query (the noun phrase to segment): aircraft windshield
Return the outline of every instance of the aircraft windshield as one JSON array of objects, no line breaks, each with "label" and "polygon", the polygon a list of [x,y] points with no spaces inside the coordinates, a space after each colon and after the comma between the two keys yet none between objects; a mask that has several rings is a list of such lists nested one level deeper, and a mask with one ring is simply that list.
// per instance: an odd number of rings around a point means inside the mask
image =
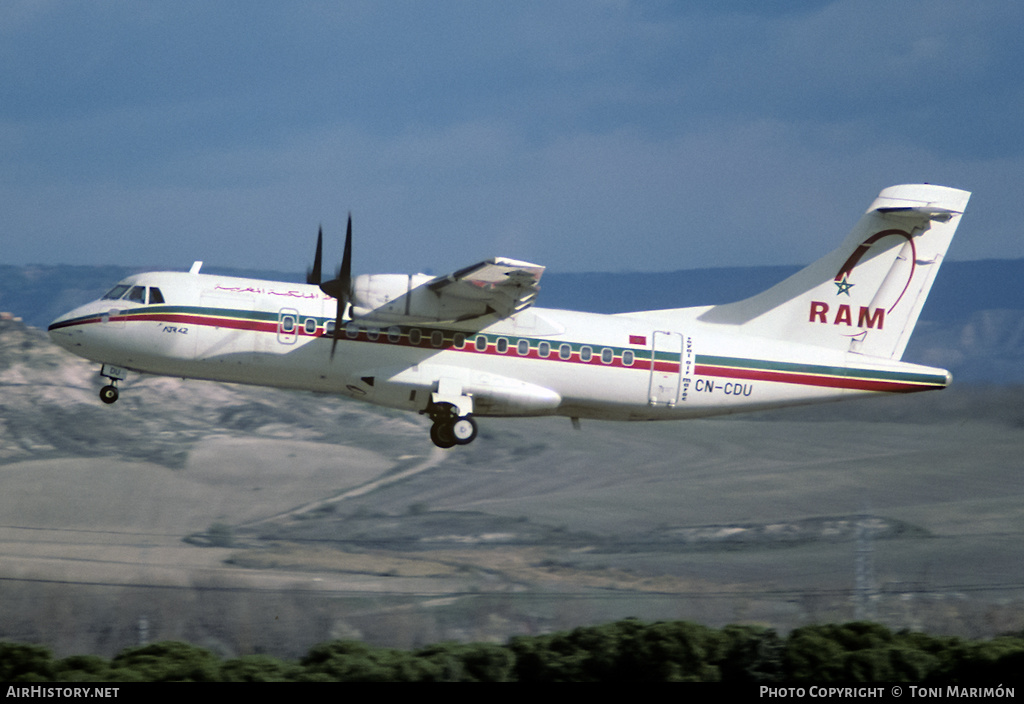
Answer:
[{"label": "aircraft windshield", "polygon": [[[117,300],[122,298],[126,300],[145,304],[147,300],[147,287],[141,286],[134,286],[123,284],[118,284],[104,295],[101,300]],[[148,290],[148,299],[150,304],[161,304],[165,302],[164,298],[159,288],[151,287]]]},{"label": "aircraft windshield", "polygon": [[113,300],[120,299],[131,287],[128,285],[119,284],[106,293],[102,298],[102,300]]}]

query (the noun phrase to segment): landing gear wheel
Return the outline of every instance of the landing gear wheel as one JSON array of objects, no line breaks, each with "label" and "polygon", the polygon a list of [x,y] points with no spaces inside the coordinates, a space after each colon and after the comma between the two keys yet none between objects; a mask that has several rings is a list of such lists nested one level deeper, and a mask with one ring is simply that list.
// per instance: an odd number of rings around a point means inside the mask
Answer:
[{"label": "landing gear wheel", "polygon": [[106,404],[113,404],[118,400],[119,394],[117,389],[113,384],[107,385],[102,388],[99,393],[100,399]]},{"label": "landing gear wheel", "polygon": [[477,425],[474,419],[470,416],[463,416],[456,419],[451,425],[451,431],[454,438],[454,442],[459,445],[466,445],[472,442],[477,435]]},{"label": "landing gear wheel", "polygon": [[430,438],[435,445],[443,449],[449,449],[458,443],[453,433],[452,424],[444,422],[436,422],[431,426],[430,433]]}]

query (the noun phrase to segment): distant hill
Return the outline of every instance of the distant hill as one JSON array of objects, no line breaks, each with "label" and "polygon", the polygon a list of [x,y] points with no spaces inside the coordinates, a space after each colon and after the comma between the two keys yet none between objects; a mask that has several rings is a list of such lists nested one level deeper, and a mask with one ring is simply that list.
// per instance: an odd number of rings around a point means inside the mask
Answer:
[{"label": "distant hill", "polygon": [[[764,290],[799,270],[800,266],[765,266],[712,268],[653,273],[593,273],[563,274],[546,272],[543,279],[540,306],[608,313],[717,304],[741,300]],[[922,319],[942,321],[965,318],[980,310],[999,309],[1024,310],[1024,259],[945,262],[922,314]]]},{"label": "distant hill", "polygon": [[[946,262],[921,315],[921,320],[907,350],[905,359],[948,368],[961,380],[998,383],[1024,383],[1024,259]],[[702,269],[654,273],[545,273],[539,304],[545,307],[610,313],[724,303],[739,300],[766,289],[800,268],[796,265]],[[97,298],[119,279],[144,269],[113,266],[0,266],[0,311],[11,311],[30,325],[44,329],[53,318],[81,303]],[[304,279],[301,273],[237,270],[207,266],[205,272],[298,282]]]},{"label": "distant hill", "polygon": [[[905,354],[905,360],[949,369],[957,380],[1001,384],[1024,382],[1024,259],[944,262]],[[544,306],[607,313],[725,303],[746,298],[768,288],[798,270],[797,265],[703,269],[663,273],[634,273],[544,274],[540,304]]]}]

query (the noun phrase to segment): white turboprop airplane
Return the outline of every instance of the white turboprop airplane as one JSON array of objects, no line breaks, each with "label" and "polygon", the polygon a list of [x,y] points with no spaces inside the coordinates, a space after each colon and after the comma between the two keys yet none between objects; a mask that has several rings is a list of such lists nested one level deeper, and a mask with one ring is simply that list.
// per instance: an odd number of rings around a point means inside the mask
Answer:
[{"label": "white turboprop airplane", "polygon": [[113,403],[127,371],[342,394],[359,400],[429,415],[432,441],[442,448],[469,443],[478,435],[475,417],[555,415],[613,420],[681,419],[843,399],[883,393],[903,393],[945,388],[951,381],[948,371],[899,361],[971,194],[935,185],[902,185],[884,189],[839,248],[761,294],[731,304],[604,315],[532,307],[544,267],[500,257],[439,277],[424,275],[351,275],[351,217],[339,277],[321,283],[322,232],[306,285],[200,274],[200,261],[188,273],[158,272],[128,276],[100,299],[61,316],[48,327],[51,338],[65,349],[102,365],[101,374],[111,381],[99,393],[104,402]]}]

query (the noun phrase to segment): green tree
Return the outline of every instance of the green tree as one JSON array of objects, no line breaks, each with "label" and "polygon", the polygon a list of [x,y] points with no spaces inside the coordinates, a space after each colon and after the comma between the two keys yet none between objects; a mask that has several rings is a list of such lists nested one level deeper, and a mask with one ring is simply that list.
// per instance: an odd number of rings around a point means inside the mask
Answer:
[{"label": "green tree", "polygon": [[55,667],[51,651],[43,646],[0,642],[0,681],[11,682],[32,682],[49,681],[53,679]]},{"label": "green tree", "polygon": [[797,628],[789,634],[784,653],[784,670],[788,681],[807,681],[834,682],[843,680],[843,664],[845,648],[819,626]]},{"label": "green tree", "polygon": [[226,661],[221,665],[219,677],[221,681],[234,682],[278,682],[293,681],[298,678],[301,673],[301,668],[294,664],[285,662],[267,655],[256,654],[244,656]]},{"label": "green tree", "polygon": [[447,642],[429,646],[416,651],[416,656],[429,665],[429,671],[434,672],[440,681],[477,682],[500,682],[511,681],[513,677],[514,656],[508,648],[492,644],[478,643],[466,644]]},{"label": "green tree", "polygon": [[659,622],[652,625],[629,619],[619,622],[536,638],[515,638],[508,646],[516,657],[515,676],[522,681],[712,681],[720,677],[717,663],[721,660],[724,640],[718,632],[700,625],[684,622]]},{"label": "green tree", "polygon": [[123,680],[148,681],[152,682],[185,681],[208,682],[219,680],[220,670],[220,659],[208,650],[185,643],[170,641],[164,641],[145,646],[129,648],[117,655],[111,662],[112,678]]},{"label": "green tree", "polygon": [[946,676],[952,682],[981,682],[1006,683],[1020,681],[1024,672],[1024,642],[1021,638],[1004,636],[988,641],[959,643],[953,648]]},{"label": "green tree", "polygon": [[440,679],[440,672],[428,662],[421,661],[412,654],[405,651],[380,648],[376,649],[356,641],[333,641],[315,646],[300,663],[304,670],[303,679],[329,679],[335,681],[356,681],[360,682],[431,681]]},{"label": "green tree", "polygon": [[108,680],[110,675],[110,662],[105,658],[94,655],[74,655],[59,661],[55,667],[55,680],[71,682],[76,681],[81,682],[90,681],[95,682]]},{"label": "green tree", "polygon": [[763,627],[730,625],[723,629],[725,655],[719,667],[722,681],[752,683],[778,682],[783,680],[783,661],[784,643],[774,630]]}]

